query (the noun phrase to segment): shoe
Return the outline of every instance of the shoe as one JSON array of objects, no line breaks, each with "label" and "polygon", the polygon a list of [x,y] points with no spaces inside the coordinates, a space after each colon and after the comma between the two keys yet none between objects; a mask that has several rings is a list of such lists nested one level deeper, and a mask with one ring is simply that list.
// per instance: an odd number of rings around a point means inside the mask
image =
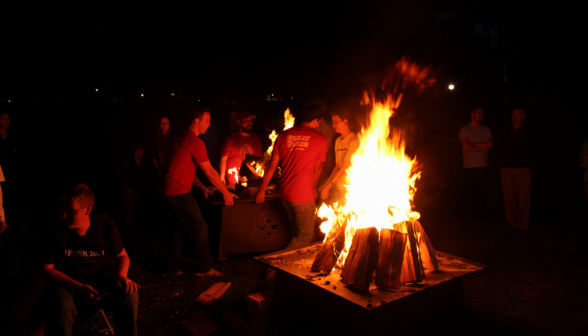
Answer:
[{"label": "shoe", "polygon": [[203,273],[194,273],[198,276],[203,277],[220,276],[225,276],[222,273],[217,271],[212,268],[207,272]]},{"label": "shoe", "polygon": [[162,273],[162,276],[165,277],[173,277],[180,276],[184,274],[183,272],[177,269],[175,270],[168,270]]}]

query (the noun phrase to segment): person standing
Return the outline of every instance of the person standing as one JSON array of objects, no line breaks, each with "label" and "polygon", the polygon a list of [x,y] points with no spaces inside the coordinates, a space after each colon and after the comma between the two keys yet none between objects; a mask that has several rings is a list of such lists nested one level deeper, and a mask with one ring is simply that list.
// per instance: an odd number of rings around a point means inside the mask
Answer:
[{"label": "person standing", "polygon": [[532,148],[533,143],[532,134],[528,128],[523,122],[526,118],[525,111],[520,108],[515,108],[512,113],[512,125],[500,140],[496,147],[499,154],[503,195],[505,204],[505,210],[507,222],[514,227],[525,230],[528,228],[529,220],[531,197],[531,174]]},{"label": "person standing", "polygon": [[233,198],[238,197],[228,191],[220,179],[219,175],[209,161],[204,143],[198,136],[205,133],[210,125],[210,110],[206,108],[195,108],[191,124],[183,139],[177,143],[169,158],[163,183],[163,194],[166,202],[174,212],[182,227],[172,227],[171,248],[167,268],[163,275],[181,275],[178,266],[181,255],[182,238],[182,232],[186,232],[194,244],[196,252],[195,258],[198,265],[197,276],[221,275],[211,267],[213,262],[209,246],[208,226],[201,213],[197,202],[191,194],[192,185],[198,187],[207,198],[207,189],[196,176],[196,168],[200,167],[209,180],[222,193],[225,205],[230,206],[234,204]]},{"label": "person standing", "polygon": [[238,173],[242,164],[248,154],[259,156],[263,155],[261,139],[256,134],[252,133],[253,127],[253,119],[257,118],[248,111],[241,111],[238,115],[238,129],[230,134],[227,138],[221,149],[221,157],[219,167],[220,178],[222,182],[230,185],[238,183],[236,174],[227,172],[235,167]]},{"label": "person standing", "polygon": [[347,176],[346,171],[351,165],[351,157],[359,147],[359,141],[357,135],[351,131],[350,123],[351,121],[351,112],[346,108],[342,107],[332,112],[332,124],[336,131],[340,135],[336,140],[334,145],[336,164],[325,183],[319,189],[321,199],[326,200],[331,195],[331,203],[338,202],[342,204],[346,181]]},{"label": "person standing", "polygon": [[263,180],[256,197],[257,204],[265,201],[265,191],[278,165],[281,165],[280,188],[280,195],[281,201],[293,225],[293,237],[287,248],[296,248],[311,243],[314,237],[315,214],[318,182],[326,156],[326,137],[313,129],[317,128],[325,115],[323,110],[318,104],[307,104],[301,111],[300,116],[296,119],[301,121],[301,125],[293,127],[280,134],[276,141],[269,166],[264,175]]},{"label": "person standing", "polygon": [[493,148],[493,139],[490,129],[482,125],[484,114],[482,108],[475,108],[470,111],[470,122],[459,130],[459,139],[461,144],[463,156],[463,167],[459,192],[456,207],[454,219],[454,225],[460,222],[463,218],[469,193],[472,193],[474,204],[474,219],[477,224],[482,224],[482,220],[484,215],[486,194],[489,175],[488,168],[488,149]]}]

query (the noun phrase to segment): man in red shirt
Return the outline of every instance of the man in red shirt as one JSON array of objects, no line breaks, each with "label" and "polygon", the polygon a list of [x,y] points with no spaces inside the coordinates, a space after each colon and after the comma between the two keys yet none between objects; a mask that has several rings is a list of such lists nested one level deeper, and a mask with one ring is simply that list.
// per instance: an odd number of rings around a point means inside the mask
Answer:
[{"label": "man in red shirt", "polygon": [[230,134],[227,138],[221,150],[220,169],[220,178],[222,182],[230,185],[238,182],[235,173],[229,173],[228,170],[235,168],[238,172],[247,154],[259,156],[263,155],[261,139],[257,135],[252,133],[254,115],[247,111],[241,111],[238,115],[238,129]]},{"label": "man in red shirt", "polygon": [[199,165],[212,184],[222,193],[225,205],[230,206],[234,204],[233,199],[235,195],[229,192],[221,181],[219,175],[209,162],[204,142],[197,136],[205,133],[210,125],[210,111],[206,108],[197,108],[194,113],[190,127],[183,139],[175,145],[168,162],[164,177],[163,194],[166,201],[175,213],[182,226],[173,228],[170,254],[167,265],[168,269],[164,275],[182,275],[181,271],[177,269],[181,254],[182,236],[182,231],[185,231],[193,242],[196,253],[195,257],[198,264],[197,275],[204,276],[221,274],[212,268],[212,256],[210,252],[208,237],[208,226],[201,214],[198,204],[190,192],[193,184],[201,190],[207,198],[207,190],[196,176],[196,170]]},{"label": "man in red shirt", "polygon": [[265,191],[279,163],[281,167],[280,190],[281,200],[293,225],[293,238],[287,248],[295,248],[311,243],[314,237],[314,230],[317,190],[318,182],[326,156],[326,137],[313,129],[319,126],[322,121],[324,113],[323,108],[316,104],[307,104],[296,118],[302,122],[300,126],[291,128],[281,133],[276,141],[269,167],[265,173],[257,197],[257,204],[265,201]]}]

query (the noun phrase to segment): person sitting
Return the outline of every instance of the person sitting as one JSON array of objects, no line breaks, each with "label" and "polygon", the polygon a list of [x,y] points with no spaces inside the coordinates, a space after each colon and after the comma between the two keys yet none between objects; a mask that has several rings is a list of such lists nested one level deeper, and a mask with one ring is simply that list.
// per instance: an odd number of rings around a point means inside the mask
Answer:
[{"label": "person sitting", "polygon": [[[62,223],[52,234],[48,236],[41,255],[42,269],[48,288],[49,301],[45,319],[46,335],[71,335],[77,312],[92,314],[103,308],[114,311],[117,331],[117,335],[137,335],[136,323],[138,312],[138,285],[127,277],[130,261],[116,227],[110,218],[105,215],[93,213],[95,198],[91,189],[83,184],[76,184],[62,195],[60,202],[60,215]],[[114,257],[116,275],[113,277],[106,274],[106,259],[110,256]]]}]

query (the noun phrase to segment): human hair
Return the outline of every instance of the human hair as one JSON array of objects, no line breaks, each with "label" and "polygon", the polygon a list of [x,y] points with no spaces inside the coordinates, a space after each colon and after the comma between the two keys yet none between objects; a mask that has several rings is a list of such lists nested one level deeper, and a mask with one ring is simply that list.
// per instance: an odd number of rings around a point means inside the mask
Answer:
[{"label": "human hair", "polygon": [[323,119],[324,117],[325,112],[323,108],[320,104],[312,102],[304,105],[299,114],[299,118],[301,123],[311,122],[316,119]]},{"label": "human hair", "polygon": [[95,200],[95,196],[92,190],[88,186],[84,184],[79,183],[74,185],[68,189],[63,192],[62,197],[67,198],[75,198],[77,201],[80,208],[86,208],[90,205],[94,209]]},{"label": "human hair", "polygon": [[195,107],[192,114],[192,120],[197,119],[202,119],[202,117],[204,114],[205,113],[210,113],[210,109],[206,107]]},{"label": "human hair", "polygon": [[514,112],[518,110],[519,111],[521,111],[523,116],[526,116],[526,113],[524,109],[519,107],[515,108],[514,108],[512,112],[514,113]]},{"label": "human hair", "polygon": [[482,108],[476,105],[474,106],[472,106],[469,110],[469,111],[468,115],[472,115],[470,114],[475,113],[476,110],[481,109],[482,109]]},{"label": "human hair", "polygon": [[332,117],[333,116],[337,115],[342,120],[348,120],[348,124],[349,123],[353,122],[352,117],[351,111],[346,107],[344,106],[335,106],[331,112]]}]

